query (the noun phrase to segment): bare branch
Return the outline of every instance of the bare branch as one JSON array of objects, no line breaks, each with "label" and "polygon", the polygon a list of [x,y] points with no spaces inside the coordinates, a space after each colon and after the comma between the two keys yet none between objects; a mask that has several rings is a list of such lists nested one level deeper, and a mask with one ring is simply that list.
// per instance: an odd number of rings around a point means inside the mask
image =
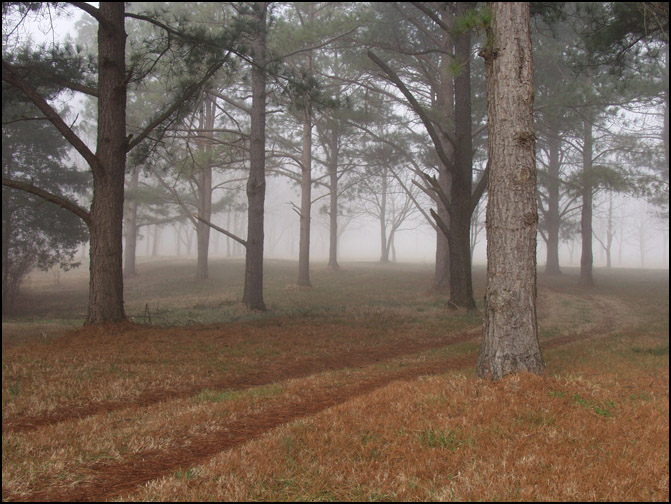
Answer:
[{"label": "bare branch", "polygon": [[205,224],[219,232],[235,240],[247,248],[247,242],[241,238],[231,232],[227,231],[220,227],[215,225],[203,218],[196,214],[193,214],[193,217],[199,221]]},{"label": "bare branch", "polygon": [[36,90],[21,77],[14,69],[12,65],[3,60],[2,65],[2,79],[17,88],[33,102],[36,106],[58,130],[63,136],[84,158],[92,168],[99,168],[99,163],[98,158],[86,145],[67,125],[59,115]]}]

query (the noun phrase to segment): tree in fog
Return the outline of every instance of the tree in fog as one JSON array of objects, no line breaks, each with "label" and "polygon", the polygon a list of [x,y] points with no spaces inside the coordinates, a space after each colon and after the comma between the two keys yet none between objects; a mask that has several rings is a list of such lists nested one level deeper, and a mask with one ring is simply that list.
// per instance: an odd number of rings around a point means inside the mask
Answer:
[{"label": "tree in fog", "polygon": [[[34,195],[3,186],[2,193],[2,314],[10,313],[18,296],[21,284],[29,272],[36,267],[42,270],[58,267],[66,271],[81,264],[74,259],[78,247],[88,239],[85,223],[74,214]],[[88,189],[90,181],[88,174],[70,165],[67,157],[68,145],[64,138],[45,121],[39,117],[39,111],[31,104],[3,84],[2,177],[28,184],[34,179],[42,179],[42,188],[54,195],[76,199]]]},{"label": "tree in fog", "polygon": [[250,171],[246,189],[248,200],[248,226],[246,246],[245,282],[244,286],[243,303],[251,310],[266,310],[263,298],[264,211],[266,182],[265,178],[266,112],[266,88],[268,56],[267,45],[267,18],[268,2],[254,2],[251,7],[250,18],[254,29],[251,41],[251,87],[252,95],[250,141]]},{"label": "tree in fog", "polygon": [[[449,192],[446,186],[448,177],[427,178],[432,188],[439,196],[449,218],[447,223],[438,212],[433,214],[449,241],[450,305],[473,310],[476,306],[473,296],[470,251],[470,226],[472,214],[487,185],[486,169],[475,187],[473,183],[473,140],[471,94],[471,70],[470,59],[471,39],[470,26],[478,22],[472,10],[473,4],[461,3],[442,5],[438,12],[419,3],[412,6],[394,5],[407,21],[411,35],[405,38],[419,43],[420,47],[400,48],[396,27],[392,32],[392,43],[387,45],[389,60],[403,53],[411,55],[410,61],[419,65],[417,69],[409,66],[394,68],[391,61],[386,62],[373,51],[368,51],[368,56],[403,96],[405,103],[420,120],[430,137],[441,166],[449,176]],[[469,19],[458,31],[450,23],[450,19]],[[454,102],[454,121],[444,119],[449,112],[448,103]],[[447,82],[454,78],[452,93]],[[447,41],[453,44],[454,58],[451,57],[451,45]],[[400,68],[409,74],[404,78]],[[444,85],[437,87],[439,79]],[[443,94],[443,100],[436,99]]]},{"label": "tree in fog", "polygon": [[327,79],[325,90],[337,106],[328,108],[316,119],[315,126],[318,143],[323,153],[323,159],[317,157],[316,161],[324,166],[328,175],[323,185],[328,189],[329,206],[323,207],[328,216],[329,238],[329,253],[328,266],[334,269],[339,269],[338,258],[338,240],[344,229],[345,220],[354,216],[344,208],[353,196],[352,188],[356,185],[357,132],[350,122],[360,118],[355,104],[360,101],[362,93],[357,89],[364,76],[361,70],[349,60],[348,55],[351,51],[333,48],[322,52],[324,71]]},{"label": "tree in fog", "polygon": [[[151,15],[126,12],[124,3],[102,2],[98,8],[87,4],[74,5],[96,20],[98,28],[97,61],[90,73],[73,51],[67,52],[55,47],[53,51],[46,51],[3,54],[3,81],[15,87],[29,99],[86,161],[93,175],[93,200],[89,211],[58,195],[51,195],[50,200],[78,215],[88,225],[90,237],[90,276],[87,324],[124,320],[122,261],[122,226],[126,154],[146,139],[151,133],[176,114],[212,75],[228,61],[235,33],[222,34],[215,44],[220,49],[210,52],[212,44],[198,46],[196,37],[188,37],[188,44],[179,44],[187,40],[179,30],[159,21]],[[168,93],[173,97],[169,106],[160,110],[147,121],[145,127],[135,136],[126,136],[127,86],[135,85],[152,72],[155,62],[171,50],[178,55],[174,61],[176,71],[182,65],[189,66],[189,79],[176,86]],[[94,153],[45,99],[45,86],[50,84],[82,92],[97,99],[97,145]],[[164,36],[156,39],[156,45],[146,42],[151,49],[135,61],[129,70],[126,66],[126,42],[125,17],[144,20],[161,29]],[[7,15],[16,14],[19,19],[29,10],[40,10],[41,4],[3,5],[3,24]],[[45,197],[44,191],[33,185],[3,179],[3,184]],[[63,67],[70,69],[70,73],[64,76]],[[199,33],[200,41],[205,34]]]},{"label": "tree in fog", "polygon": [[539,347],[536,308],[536,238],[538,218],[536,200],[535,134],[533,124],[533,72],[528,3],[489,3],[491,18],[486,46],[481,53],[485,60],[487,81],[489,158],[490,166],[487,217],[487,283],[485,300],[483,338],[477,361],[477,372],[479,377],[497,380],[506,375],[524,370],[540,374],[545,368]]},{"label": "tree in fog", "polygon": [[[123,211],[123,189],[125,169],[125,159],[128,143],[125,131],[126,90],[127,76],[125,62],[124,4],[114,3],[102,3],[99,9],[88,5],[80,7],[99,21],[99,76],[97,89],[84,88],[84,83],[79,82],[79,88],[98,98],[98,142],[95,154],[46,100],[44,91],[35,86],[35,81],[29,80],[30,62],[18,62],[16,55],[3,55],[3,81],[14,86],[28,97],[43,114],[86,160],[93,174],[94,184],[93,200],[90,212],[59,196],[54,198],[62,206],[74,212],[88,224],[91,241],[90,250],[91,255],[88,323],[123,320],[125,316],[123,305],[123,288],[121,254],[121,238]],[[13,187],[36,193],[34,185],[12,183]],[[59,55],[49,63],[55,65],[64,58]],[[6,12],[3,3],[3,24]],[[4,186],[10,184],[3,179]]]},{"label": "tree in fog", "polygon": [[[351,25],[350,7],[329,2],[292,2],[275,31],[275,50],[282,53],[281,58],[289,78],[284,88],[284,108],[291,112],[291,118],[298,123],[300,132],[300,143],[276,138],[283,146],[285,150],[296,151],[294,155],[286,156],[292,163],[298,165],[301,201],[299,206],[293,207],[299,217],[300,229],[297,285],[307,287],[311,286],[309,271],[311,219],[313,199],[312,190],[317,178],[313,173],[313,162],[315,158],[313,135],[314,127],[321,117],[338,107],[337,93],[327,93],[324,75],[332,55],[323,55],[331,43],[354,29]],[[333,162],[337,162],[337,153],[331,144],[328,154]]]},{"label": "tree in fog", "polygon": [[[395,242],[396,234],[403,230],[403,225],[407,226],[413,214],[418,211],[414,203],[419,196],[419,189],[408,180],[413,175],[402,163],[402,158],[392,146],[384,143],[378,143],[367,152],[362,154],[362,160],[367,163],[366,172],[361,177],[357,187],[357,194],[363,211],[374,218],[378,222],[380,247],[380,263],[395,261]],[[397,145],[404,145],[403,139],[397,139]],[[402,184],[407,190],[403,189]]]},{"label": "tree in fog", "polygon": [[[577,101],[569,107],[580,123],[582,134],[571,144],[582,160],[580,176],[575,185],[579,187],[582,202],[581,219],[581,235],[582,243],[580,283],[586,286],[593,286],[593,203],[595,193],[605,187],[615,190],[633,190],[639,193],[645,193],[650,182],[657,183],[643,172],[655,169],[664,154],[652,154],[657,147],[650,144],[646,116],[659,100],[662,88],[659,76],[662,71],[659,43],[649,39],[659,32],[653,28],[657,21],[650,25],[651,30],[642,29],[632,36],[631,29],[645,17],[646,6],[632,4],[623,10],[616,3],[576,4],[575,44],[567,53],[571,59],[572,79],[576,86]],[[665,167],[657,170],[667,182],[665,191],[668,195],[668,163],[663,163]],[[641,116],[642,120],[637,128],[631,128],[632,116]],[[614,57],[604,47],[619,47]],[[666,13],[666,43],[668,46],[668,7]]]}]

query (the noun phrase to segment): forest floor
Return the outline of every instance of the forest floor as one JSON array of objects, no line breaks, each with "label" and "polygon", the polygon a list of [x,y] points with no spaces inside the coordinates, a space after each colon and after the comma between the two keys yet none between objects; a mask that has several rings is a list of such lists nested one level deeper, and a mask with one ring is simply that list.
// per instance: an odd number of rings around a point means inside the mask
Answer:
[{"label": "forest floor", "polygon": [[[61,275],[33,273],[14,317],[3,319],[2,344],[2,495],[3,501],[268,500],[669,500],[669,271],[597,270],[595,289],[577,289],[577,271],[566,269],[562,277],[539,276],[538,310],[540,341],[547,368],[542,377],[522,373],[494,383],[476,379],[474,367],[481,334],[481,315],[447,310],[445,294],[432,291],[430,265],[350,263],[335,271],[319,265],[312,267],[312,289],[295,287],[296,263],[267,261],[265,287],[266,313],[249,312],[240,305],[244,264],[239,260],[212,260],[209,280],[196,282],[194,261],[170,259],[139,265],[140,274],[125,283],[127,324],[81,328],[86,309],[86,269]],[[480,306],[484,290],[484,269],[475,269],[475,296]]]}]

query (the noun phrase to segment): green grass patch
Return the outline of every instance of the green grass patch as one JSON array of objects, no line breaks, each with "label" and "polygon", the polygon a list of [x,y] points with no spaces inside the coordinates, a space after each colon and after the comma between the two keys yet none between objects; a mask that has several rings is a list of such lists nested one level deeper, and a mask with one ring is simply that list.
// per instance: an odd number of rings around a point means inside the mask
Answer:
[{"label": "green grass patch", "polygon": [[450,451],[454,451],[465,446],[472,446],[474,441],[472,437],[457,429],[441,429],[427,428],[416,434],[421,444],[428,447],[446,449]]},{"label": "green grass patch", "polygon": [[282,392],[281,386],[271,385],[243,390],[213,390],[207,389],[202,391],[194,397],[194,401],[198,403],[218,403],[243,399],[252,401],[276,396]]}]

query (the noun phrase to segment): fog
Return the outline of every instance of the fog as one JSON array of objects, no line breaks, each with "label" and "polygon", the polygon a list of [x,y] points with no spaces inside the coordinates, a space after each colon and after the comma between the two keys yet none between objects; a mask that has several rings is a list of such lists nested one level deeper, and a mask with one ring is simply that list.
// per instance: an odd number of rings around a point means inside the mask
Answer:
[{"label": "fog", "polygon": [[[612,237],[610,256],[612,268],[669,268],[669,217],[660,216],[660,209],[645,200],[620,193],[601,191],[595,194],[593,225],[593,258],[595,268],[607,266],[606,247],[609,225]],[[300,188],[294,183],[274,173],[275,166],[268,169],[265,211],[265,258],[298,260],[299,218],[294,209],[300,205]],[[349,261],[377,261],[381,258],[380,224],[371,213],[356,205],[339,222],[338,260],[345,264]],[[139,230],[136,256],[146,259],[157,259],[169,257],[197,257],[195,227],[183,218],[180,224],[145,225]],[[433,267],[436,253],[436,231],[423,215],[414,209],[395,233],[390,252],[391,262],[414,262]],[[314,186],[311,225],[310,259],[313,264],[328,260],[329,246],[329,229],[328,214],[320,209],[328,200],[324,190]],[[57,18],[54,32],[44,19],[38,25],[27,22],[21,28],[34,39],[35,43],[53,42],[67,35],[76,36],[76,17]],[[246,234],[246,217],[244,184],[226,190],[238,192],[238,199],[243,205],[236,214],[213,213],[210,221],[245,238]],[[486,192],[480,203],[476,217],[473,221],[473,265],[486,265],[485,207]],[[570,239],[561,241],[559,248],[560,266],[580,267],[579,211],[570,218],[579,229]],[[231,239],[211,229],[210,234],[209,257],[243,257],[244,249]],[[75,130],[84,138],[89,130],[81,97],[75,93],[68,98],[70,108],[68,120],[73,122]],[[537,250],[538,270],[542,271],[546,261],[546,247],[539,234]],[[324,174],[324,167],[317,164],[313,167],[313,179]],[[435,208],[435,203],[424,197],[422,204],[424,211]],[[74,153],[71,158],[84,170],[85,163]],[[406,111],[405,121],[409,124],[416,120],[411,113]],[[409,174],[409,168],[396,166],[397,172]],[[86,244],[78,253],[84,257],[88,250]],[[88,146],[95,146],[95,140],[89,135]],[[143,173],[145,181],[151,180],[150,173]],[[90,202],[83,200],[79,203],[86,208]],[[314,155],[324,154],[315,146]]]},{"label": "fog", "polygon": [[[611,252],[611,267],[669,269],[669,250],[668,221],[659,216],[659,209],[643,200],[621,195],[614,195],[613,223],[615,230]],[[265,237],[265,256],[270,259],[298,260],[299,220],[291,206],[300,204],[299,188],[280,177],[269,177],[267,181]],[[347,223],[339,239],[338,260],[343,262],[352,261],[378,262],[381,255],[379,222],[369,215],[360,215]],[[394,239],[395,261],[421,263],[434,266],[437,234],[421,215],[414,213],[405,227],[397,232]],[[137,256],[148,260],[172,257],[196,257],[195,228],[190,225],[185,226],[194,236],[189,255],[183,234],[178,246],[178,235],[173,225],[161,225],[159,229],[158,244],[154,255],[155,226],[142,227],[138,241]],[[328,260],[329,246],[328,216],[313,210],[310,253],[312,262],[323,262]],[[233,240],[211,229],[209,257],[244,257],[244,249]],[[560,242],[560,266],[579,267],[581,250],[580,238],[577,234],[573,240]],[[486,265],[486,232],[484,226],[485,201],[481,203],[477,238],[473,253],[473,265]],[[608,203],[604,197],[595,199],[594,220],[594,233],[605,243]],[[595,237],[593,247],[595,267],[607,267],[606,250]],[[546,258],[545,244],[539,235],[537,245],[537,262],[539,271],[543,270]],[[213,215],[212,222],[226,228],[226,214]],[[240,212],[238,225],[241,230],[246,229],[246,212]]]}]

